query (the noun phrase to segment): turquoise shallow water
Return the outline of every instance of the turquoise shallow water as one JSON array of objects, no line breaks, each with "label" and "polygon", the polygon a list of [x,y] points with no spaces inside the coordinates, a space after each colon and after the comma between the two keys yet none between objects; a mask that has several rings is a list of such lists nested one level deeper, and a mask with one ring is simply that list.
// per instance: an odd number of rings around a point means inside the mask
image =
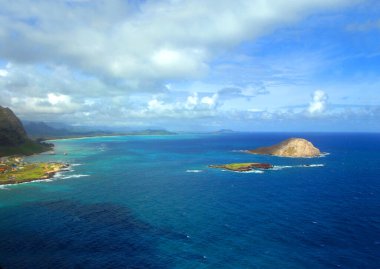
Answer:
[{"label": "turquoise shallow water", "polygon": [[[57,155],[42,155],[30,157],[30,161],[57,160],[71,163],[73,171],[63,173],[50,182],[36,182],[0,188],[0,265],[4,268],[379,268],[380,238],[380,136],[376,134],[228,134],[220,135],[137,136],[123,137],[105,137],[54,141]],[[301,136],[309,139],[329,155],[321,158],[293,159],[243,154],[238,151],[276,143],[290,136]],[[277,169],[261,173],[237,173],[207,168],[208,163],[251,162],[271,162]]]}]

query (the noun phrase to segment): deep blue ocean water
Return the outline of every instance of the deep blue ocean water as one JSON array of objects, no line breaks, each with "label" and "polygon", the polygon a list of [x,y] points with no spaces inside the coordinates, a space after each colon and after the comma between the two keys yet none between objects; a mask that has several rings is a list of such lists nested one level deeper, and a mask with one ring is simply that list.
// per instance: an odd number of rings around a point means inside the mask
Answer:
[{"label": "deep blue ocean water", "polygon": [[[254,134],[104,137],[55,141],[57,155],[42,155],[30,157],[29,161],[57,160],[71,163],[73,171],[62,173],[50,182],[36,182],[4,187],[0,190],[0,268],[260,268],[380,268],[380,134],[278,134],[261,133]],[[272,144],[293,136],[309,139],[323,151],[330,153],[324,157],[305,159],[250,155],[238,151]],[[208,164],[222,164],[232,162],[269,162],[276,165],[276,169],[262,173],[238,173],[209,168]]]}]

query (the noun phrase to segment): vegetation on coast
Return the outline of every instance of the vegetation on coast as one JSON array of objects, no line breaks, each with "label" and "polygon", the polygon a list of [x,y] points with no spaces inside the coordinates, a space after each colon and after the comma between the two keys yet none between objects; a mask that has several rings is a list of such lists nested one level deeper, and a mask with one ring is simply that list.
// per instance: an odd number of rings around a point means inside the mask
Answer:
[{"label": "vegetation on coast", "polygon": [[56,173],[60,171],[68,168],[68,164],[54,162],[32,163],[25,163],[21,157],[11,157],[9,158],[2,158],[0,165],[0,185],[7,184],[14,184],[26,182],[43,179],[47,179],[53,177]]},{"label": "vegetation on coast", "polygon": [[273,168],[273,165],[266,163],[229,163],[231,164],[213,165],[209,165],[210,168],[219,168],[237,172],[241,172],[250,171],[256,169],[268,169]]},{"label": "vegetation on coast", "polygon": [[52,150],[53,146],[52,144],[46,143],[37,143],[33,141],[27,140],[22,144],[14,146],[0,146],[0,157],[5,156],[10,156],[19,154],[24,155],[30,155],[47,151]]}]

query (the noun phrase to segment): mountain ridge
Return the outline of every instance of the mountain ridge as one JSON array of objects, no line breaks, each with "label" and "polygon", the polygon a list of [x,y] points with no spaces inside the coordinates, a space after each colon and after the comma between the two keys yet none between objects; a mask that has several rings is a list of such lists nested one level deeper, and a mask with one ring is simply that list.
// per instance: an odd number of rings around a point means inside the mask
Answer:
[{"label": "mountain ridge", "polygon": [[52,145],[45,143],[39,143],[29,138],[21,121],[10,108],[0,106],[0,157],[18,154],[25,155],[30,155],[35,153],[39,153],[51,149]]}]

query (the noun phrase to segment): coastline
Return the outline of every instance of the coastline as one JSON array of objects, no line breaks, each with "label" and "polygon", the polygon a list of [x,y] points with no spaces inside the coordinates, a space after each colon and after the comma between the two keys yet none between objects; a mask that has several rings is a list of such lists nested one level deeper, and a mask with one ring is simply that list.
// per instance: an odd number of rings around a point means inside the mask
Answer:
[{"label": "coastline", "polygon": [[43,140],[46,141],[53,141],[70,140],[77,140],[91,138],[98,138],[117,137],[136,136],[166,136],[179,135],[177,134],[117,134],[113,135],[104,135],[84,136],[72,137],[54,138],[50,138]]},{"label": "coastline", "polygon": [[86,136],[74,137],[56,138],[51,138],[43,140],[45,141],[55,141],[74,140],[78,140],[90,138],[101,138],[106,137],[104,138],[111,137],[116,137],[131,136],[129,135],[97,135],[93,136]]}]

